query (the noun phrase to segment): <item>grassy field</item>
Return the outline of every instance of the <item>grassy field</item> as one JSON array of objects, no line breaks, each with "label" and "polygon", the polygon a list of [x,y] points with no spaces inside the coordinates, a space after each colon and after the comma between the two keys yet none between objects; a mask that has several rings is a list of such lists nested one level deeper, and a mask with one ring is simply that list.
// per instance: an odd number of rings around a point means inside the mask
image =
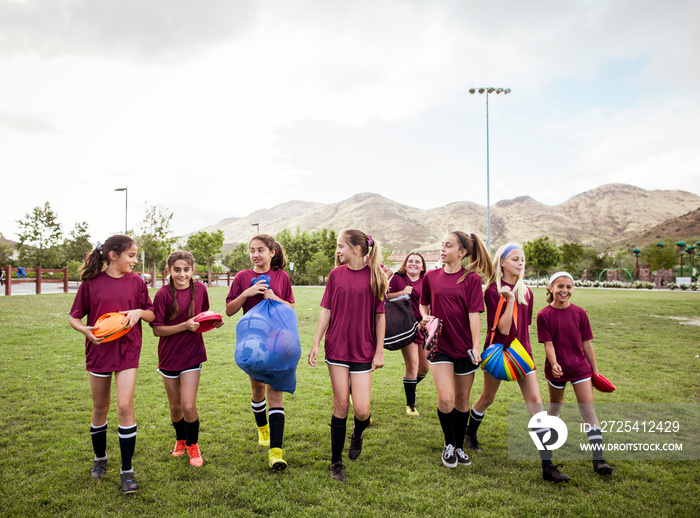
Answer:
[{"label": "grassy field", "polygon": [[[400,353],[386,352],[386,367],[373,375],[372,427],[367,430],[362,456],[354,462],[345,457],[347,482],[338,484],[328,476],[332,398],[326,366],[311,368],[305,361],[316,328],[321,288],[295,288],[303,349],[296,394],[285,399],[286,424],[285,447],[288,470],[274,474],[267,468],[267,450],[257,445],[248,380],[234,362],[235,319],[226,319],[226,326],[205,335],[209,361],[204,365],[198,403],[201,423],[200,444],[206,464],[200,469],[190,467],[186,458],[174,458],[169,454],[175,442],[163,386],[157,367],[156,341],[147,326],[134,399],[138,432],[134,466],[141,490],[134,496],[123,497],[119,488],[117,421],[114,408],[110,411],[108,440],[109,470],[103,481],[93,481],[88,472],[93,458],[89,432],[91,404],[82,337],[70,328],[67,315],[74,295],[17,296],[0,298],[0,333],[3,353],[0,362],[0,516],[138,516],[600,516],[698,516],[700,505],[700,464],[696,461],[618,461],[613,477],[604,479],[593,473],[590,461],[567,461],[564,471],[573,477],[570,484],[555,485],[542,481],[539,461],[508,461],[507,420],[508,404],[523,401],[516,384],[503,385],[479,432],[484,453],[472,456],[472,466],[448,470],[440,462],[442,438],[436,414],[436,393],[430,377],[418,386],[418,418],[406,416],[402,383],[403,367]],[[573,302],[587,309],[592,323],[599,367],[619,388],[614,394],[597,395],[599,402],[699,403],[698,326],[684,324],[679,318],[698,319],[699,293],[575,289]],[[223,311],[226,288],[210,289],[211,309]],[[535,290],[536,311],[544,305],[544,290]],[[534,345],[537,365],[544,366],[543,347]],[[481,392],[482,375],[478,372],[471,401]],[[547,399],[546,381],[539,375],[543,398]],[[573,392],[568,390],[567,401],[573,401]]]}]

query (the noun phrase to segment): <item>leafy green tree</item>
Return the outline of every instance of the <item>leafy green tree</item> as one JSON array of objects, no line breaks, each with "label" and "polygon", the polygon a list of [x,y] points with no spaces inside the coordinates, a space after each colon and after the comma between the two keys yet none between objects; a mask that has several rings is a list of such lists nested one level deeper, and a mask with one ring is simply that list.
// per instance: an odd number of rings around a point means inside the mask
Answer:
[{"label": "leafy green tree", "polygon": [[70,233],[68,238],[64,239],[62,246],[63,258],[64,265],[72,261],[77,261],[81,263],[84,261],[84,254],[92,252],[93,247],[90,241],[90,235],[88,231],[88,222],[76,223],[74,228]]},{"label": "leafy green tree", "polygon": [[59,268],[61,256],[59,245],[62,235],[61,227],[57,215],[52,209],[47,201],[43,207],[35,207],[31,213],[25,215],[25,219],[17,220],[19,227],[19,239],[17,248],[19,253],[19,264],[28,267],[35,267],[41,265],[46,268]]},{"label": "leafy green tree", "polygon": [[[12,258],[13,254],[12,247],[7,243],[0,243],[0,267],[3,267],[7,265],[12,265]],[[3,234],[0,231],[0,238],[5,239]]]},{"label": "leafy green tree", "polygon": [[140,223],[140,233],[135,237],[138,247],[144,251],[146,264],[151,265],[157,271],[163,267],[165,260],[170,252],[172,246],[175,242],[176,238],[171,236],[172,232],[170,227],[173,215],[174,214],[166,209],[155,206],[146,206],[146,211],[144,217]]},{"label": "leafy green tree", "polygon": [[337,245],[337,234],[334,230],[330,230],[323,228],[312,233],[312,241],[317,243],[319,248],[330,260],[334,265]]},{"label": "leafy green tree", "polygon": [[334,260],[331,260],[323,250],[318,250],[313,256],[311,260],[308,264],[308,274],[314,279],[322,278],[322,283],[325,284],[326,278],[335,265]]},{"label": "leafy green tree", "polygon": [[573,242],[560,245],[561,257],[561,262],[562,266],[567,272],[571,273],[575,272],[580,273],[580,268],[579,263],[583,255],[583,245]]},{"label": "leafy green tree", "polygon": [[196,263],[201,264],[206,264],[209,276],[212,270],[212,263],[215,258],[221,251],[224,241],[224,235],[222,229],[215,232],[209,233],[205,231],[201,231],[193,235],[189,236],[185,249],[191,252],[195,259]]},{"label": "leafy green tree", "polygon": [[292,234],[288,229],[283,230],[274,237],[282,245],[288,263],[293,262],[295,275],[307,273],[307,264],[318,249],[319,243],[315,241],[312,235],[297,228],[296,234]]},{"label": "leafy green tree", "polygon": [[249,244],[244,242],[239,244],[228,254],[225,257],[221,262],[232,271],[235,272],[241,271],[251,267],[251,264],[249,252]]},{"label": "leafy green tree", "polygon": [[675,246],[671,241],[667,241],[663,247],[661,247],[656,244],[650,244],[643,248],[641,256],[644,261],[649,264],[652,271],[655,271],[661,269],[672,269],[678,262],[678,258],[675,252]]},{"label": "leafy green tree", "polygon": [[536,272],[538,279],[541,272],[545,274],[560,262],[561,256],[555,240],[550,242],[548,237],[538,238],[531,242],[527,242],[522,246],[526,256],[526,265]]}]

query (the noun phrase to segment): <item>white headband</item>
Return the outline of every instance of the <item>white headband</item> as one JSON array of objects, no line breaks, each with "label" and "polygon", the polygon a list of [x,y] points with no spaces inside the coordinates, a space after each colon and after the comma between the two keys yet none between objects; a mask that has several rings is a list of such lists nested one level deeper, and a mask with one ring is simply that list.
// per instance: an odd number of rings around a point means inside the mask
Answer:
[{"label": "white headband", "polygon": [[562,277],[567,277],[573,282],[575,281],[574,280],[572,276],[569,273],[562,271],[556,273],[551,276],[548,284],[551,285],[557,278]]}]

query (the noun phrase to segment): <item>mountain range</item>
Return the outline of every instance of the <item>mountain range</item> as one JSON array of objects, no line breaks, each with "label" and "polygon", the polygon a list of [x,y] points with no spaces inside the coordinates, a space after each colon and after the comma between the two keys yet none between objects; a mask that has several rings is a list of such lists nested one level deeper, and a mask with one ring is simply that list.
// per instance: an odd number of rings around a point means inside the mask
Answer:
[{"label": "mountain range", "polygon": [[[601,248],[637,240],[636,246],[640,246],[677,227],[673,220],[680,217],[686,223],[682,226],[694,236],[700,236],[700,196],[680,190],[645,190],[628,184],[607,184],[576,195],[558,205],[545,205],[528,196],[499,201],[491,207],[491,235],[493,248],[508,241],[523,242],[546,236],[560,244],[570,241]],[[485,206],[465,201],[425,210],[401,204],[377,194],[361,193],[337,203],[328,204],[299,201],[291,201],[241,217],[230,217],[203,229],[208,232],[223,230],[225,238],[224,250],[228,251],[241,242],[247,242],[255,233],[252,227],[258,225],[261,232],[273,235],[285,229],[309,231],[324,228],[339,231],[346,228],[357,228],[370,233],[384,246],[398,252],[413,250],[425,251],[438,250],[444,233],[456,229],[475,233],[485,240],[487,210]]]}]

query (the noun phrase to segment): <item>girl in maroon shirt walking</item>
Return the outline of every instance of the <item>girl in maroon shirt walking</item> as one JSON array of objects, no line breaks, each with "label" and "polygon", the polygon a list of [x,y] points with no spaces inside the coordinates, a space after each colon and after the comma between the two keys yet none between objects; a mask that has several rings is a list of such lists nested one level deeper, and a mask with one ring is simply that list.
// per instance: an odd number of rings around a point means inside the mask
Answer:
[{"label": "girl in maroon shirt walking", "polygon": [[[250,258],[254,268],[236,273],[226,301],[226,316],[232,316],[242,308],[245,314],[264,299],[274,300],[294,307],[294,298],[289,278],[285,271],[286,261],[281,245],[271,236],[262,233],[250,240]],[[284,470],[287,466],[282,450],[285,420],[283,392],[274,390],[271,386],[250,377],[252,395],[251,404],[258,429],[258,443],[263,446],[269,446],[268,465],[272,470]],[[269,400],[269,426],[266,414],[267,400]]]},{"label": "girl in maroon shirt walking", "polygon": [[593,466],[596,473],[603,475],[610,475],[614,469],[602,459],[602,431],[594,407],[593,387],[591,379],[592,373],[597,373],[598,369],[592,344],[593,335],[586,311],[570,302],[573,291],[574,283],[572,276],[566,272],[556,272],[550,279],[547,289],[547,305],[537,314],[538,341],[544,344],[546,356],[545,374],[549,387],[550,401],[547,414],[559,416],[563,402],[566,383],[571,381],[582,417],[589,426],[588,438],[593,448]]},{"label": "girl in maroon shirt walking", "polygon": [[[457,231],[448,233],[442,240],[441,257],[444,267],[427,273],[424,278],[420,309],[423,325],[427,325],[435,317],[442,321],[442,331],[437,344],[437,351],[430,361],[438,397],[438,415],[444,437],[442,460],[444,466],[448,468],[471,464],[469,457],[463,450],[463,443],[469,415],[469,399],[475,373],[481,360],[479,350],[480,314],[484,309],[482,281],[478,271],[488,278],[492,270],[490,255],[477,235]],[[468,257],[471,263],[465,268],[461,263]]]},{"label": "girl in maroon shirt walking", "polygon": [[334,399],[331,427],[331,456],[330,475],[333,479],[341,481],[345,480],[342,452],[345,442],[347,418],[350,404],[350,383],[352,387],[354,423],[348,455],[351,460],[358,458],[362,449],[364,431],[370,423],[371,372],[384,366],[383,345],[385,332],[384,299],[387,287],[387,280],[379,262],[378,245],[370,236],[358,230],[345,230],[338,236],[335,267],[330,273],[321,303],[322,308],[313,345],[308,357],[309,364],[315,367],[321,340],[325,334],[325,361],[328,365]]},{"label": "girl in maroon shirt walking", "polygon": [[[199,328],[200,324],[194,320],[196,315],[210,308],[206,286],[202,283],[193,281],[195,259],[190,252],[178,251],[171,254],[167,260],[167,271],[170,276],[170,283],[159,290],[154,298],[155,318],[151,325],[155,336],[160,337],[158,347],[159,364],[158,370],[162,375],[169,404],[171,420],[176,434],[176,445],[171,455],[180,456],[187,452],[192,466],[200,467],[204,464],[198,443],[200,423],[196,403],[202,364],[207,358],[202,335],[194,332]],[[214,327],[221,327],[224,322],[215,322]]]},{"label": "girl in maroon shirt walking", "polygon": [[[92,420],[90,429],[95,456],[91,472],[93,478],[100,479],[105,475],[107,464],[106,444],[107,422],[111,396],[111,380],[114,373],[116,389],[119,441],[122,460],[121,474],[121,488],[123,495],[137,492],[138,486],[134,476],[132,464],[137,432],[133,403],[136,373],[142,344],[141,321],[151,322],[154,318],[153,307],[144,281],[132,271],[137,262],[137,247],[131,236],[115,235],[106,240],[104,244],[98,243],[96,248],[86,259],[81,275],[82,281],[72,307],[69,320],[71,327],[85,335],[86,361],[93,401]],[[99,317],[110,312],[122,312],[131,329],[126,335],[102,345],[103,338],[98,338],[94,335],[95,323]],[[87,314],[87,326],[81,321]]]}]

